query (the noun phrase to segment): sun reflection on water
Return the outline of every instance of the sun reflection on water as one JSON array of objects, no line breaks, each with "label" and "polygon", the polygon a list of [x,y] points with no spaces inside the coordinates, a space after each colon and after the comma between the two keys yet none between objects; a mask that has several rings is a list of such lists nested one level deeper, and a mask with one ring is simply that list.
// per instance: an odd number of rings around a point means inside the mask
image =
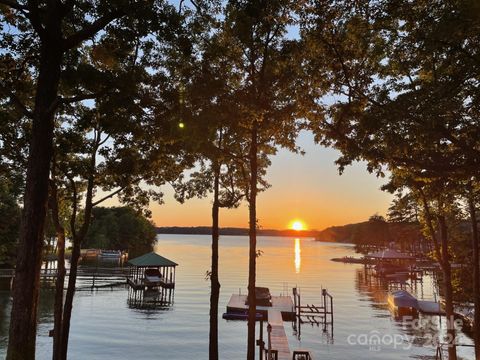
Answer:
[{"label": "sun reflection on water", "polygon": [[297,274],[300,273],[301,265],[301,253],[300,240],[299,238],[295,238],[295,269]]}]

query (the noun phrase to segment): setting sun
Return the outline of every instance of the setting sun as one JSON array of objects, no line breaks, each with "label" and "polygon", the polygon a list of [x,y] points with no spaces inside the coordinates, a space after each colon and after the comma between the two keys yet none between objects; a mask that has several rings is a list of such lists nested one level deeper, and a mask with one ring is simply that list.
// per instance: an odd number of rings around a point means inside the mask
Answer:
[{"label": "setting sun", "polygon": [[300,221],[296,220],[294,221],[293,221],[291,225],[291,229],[298,231],[304,230],[305,228],[304,223]]}]

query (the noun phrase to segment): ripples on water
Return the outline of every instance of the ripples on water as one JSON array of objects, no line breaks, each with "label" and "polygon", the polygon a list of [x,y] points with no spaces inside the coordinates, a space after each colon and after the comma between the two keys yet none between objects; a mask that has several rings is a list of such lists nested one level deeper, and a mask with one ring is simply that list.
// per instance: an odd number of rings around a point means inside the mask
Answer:
[{"label": "ripples on water", "polygon": [[[434,348],[423,346],[429,333],[402,327],[401,323],[393,318],[386,305],[386,284],[380,284],[366,274],[362,265],[335,263],[330,258],[354,254],[350,245],[320,243],[307,239],[259,237],[257,246],[264,253],[257,261],[257,285],[269,287],[273,295],[289,293],[294,285],[301,289],[302,303],[320,304],[320,288],[325,286],[334,297],[335,316],[333,333],[323,333],[320,327],[303,324],[300,341],[295,335],[291,323],[286,322],[285,327],[291,349],[306,348],[312,350],[316,359],[434,359]],[[155,248],[158,253],[178,263],[174,304],[166,310],[141,310],[129,308],[127,304],[127,289],[79,291],[75,298],[69,352],[69,359],[137,359],[208,359],[209,282],[204,279],[210,263],[210,241],[208,236],[184,235],[161,235]],[[246,292],[248,269],[248,237],[225,236],[221,238],[220,263],[221,294],[219,307],[221,316],[232,293]],[[223,321],[220,315],[219,324],[220,359],[244,359],[246,352],[246,322]],[[42,293],[37,347],[38,359],[50,359],[51,343],[48,332],[52,327],[53,292],[45,289]],[[377,332],[382,335],[401,336],[414,344],[409,348],[408,342],[399,346],[387,345],[371,348],[367,345],[349,345],[349,336],[368,335]],[[10,305],[8,293],[0,291],[0,357],[5,356],[7,340]],[[422,284],[417,284],[416,294],[430,300],[434,295],[433,280],[425,276]],[[459,354],[466,359],[473,359],[473,349],[460,347]],[[459,342],[471,344],[471,340],[462,334]],[[439,317],[427,318],[438,324]],[[443,318],[440,325],[446,324]]]}]

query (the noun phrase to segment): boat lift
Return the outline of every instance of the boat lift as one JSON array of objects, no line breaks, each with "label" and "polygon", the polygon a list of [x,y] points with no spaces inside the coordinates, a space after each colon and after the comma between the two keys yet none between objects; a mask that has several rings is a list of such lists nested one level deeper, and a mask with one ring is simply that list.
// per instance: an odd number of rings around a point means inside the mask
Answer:
[{"label": "boat lift", "polygon": [[328,293],[327,289],[321,288],[321,300],[322,302],[320,306],[312,304],[301,305],[301,295],[299,289],[295,287],[293,290],[295,316],[294,329],[297,333],[297,337],[300,338],[301,332],[301,325],[307,323],[311,325],[322,326],[324,334],[330,330],[330,336],[333,336],[334,310],[333,301],[333,296]]}]

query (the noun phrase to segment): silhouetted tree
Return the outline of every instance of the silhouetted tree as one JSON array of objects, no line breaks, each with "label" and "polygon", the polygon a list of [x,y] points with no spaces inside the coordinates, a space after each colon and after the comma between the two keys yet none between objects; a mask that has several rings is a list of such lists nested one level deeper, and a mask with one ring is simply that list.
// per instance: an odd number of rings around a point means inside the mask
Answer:
[{"label": "silhouetted tree", "polygon": [[[478,119],[478,92],[474,89],[479,77],[479,32],[478,6],[472,2],[436,2],[427,4],[419,2],[410,3],[385,0],[376,2],[316,1],[305,13],[304,39],[312,51],[311,63],[319,69],[320,81],[327,81],[338,100],[330,108],[328,119],[316,125],[318,139],[326,145],[333,145],[343,152],[337,163],[341,169],[355,160],[363,159],[367,161],[369,171],[384,177],[386,169],[395,173],[394,178],[409,179],[404,185],[411,191],[419,191],[415,197],[421,203],[428,226],[430,239],[438,241],[435,252],[443,270],[446,305],[450,329],[453,314],[450,257],[448,247],[450,199],[445,200],[440,190],[459,191],[451,185],[479,177],[478,150],[475,144],[480,129]],[[456,347],[452,345],[448,348],[450,360],[456,360]],[[418,185],[418,189],[411,187],[412,182]],[[453,336],[454,329],[448,331]]]},{"label": "silhouetted tree", "polygon": [[245,139],[248,145],[248,191],[246,196],[249,206],[249,257],[248,302],[249,306],[247,359],[255,359],[255,336],[256,304],[255,291],[256,277],[257,241],[256,235],[258,223],[256,206],[259,180],[268,164],[262,164],[262,157],[275,154],[277,147],[284,147],[294,151],[298,151],[295,145],[296,136],[302,127],[306,118],[318,116],[318,105],[315,101],[319,92],[324,91],[310,85],[311,76],[306,76],[306,68],[302,66],[302,48],[297,40],[286,36],[290,26],[295,26],[296,16],[303,2],[283,1],[229,1],[226,6],[223,20],[218,29],[224,41],[229,67],[238,79],[235,88],[235,94],[239,109],[236,118],[246,135]]}]

